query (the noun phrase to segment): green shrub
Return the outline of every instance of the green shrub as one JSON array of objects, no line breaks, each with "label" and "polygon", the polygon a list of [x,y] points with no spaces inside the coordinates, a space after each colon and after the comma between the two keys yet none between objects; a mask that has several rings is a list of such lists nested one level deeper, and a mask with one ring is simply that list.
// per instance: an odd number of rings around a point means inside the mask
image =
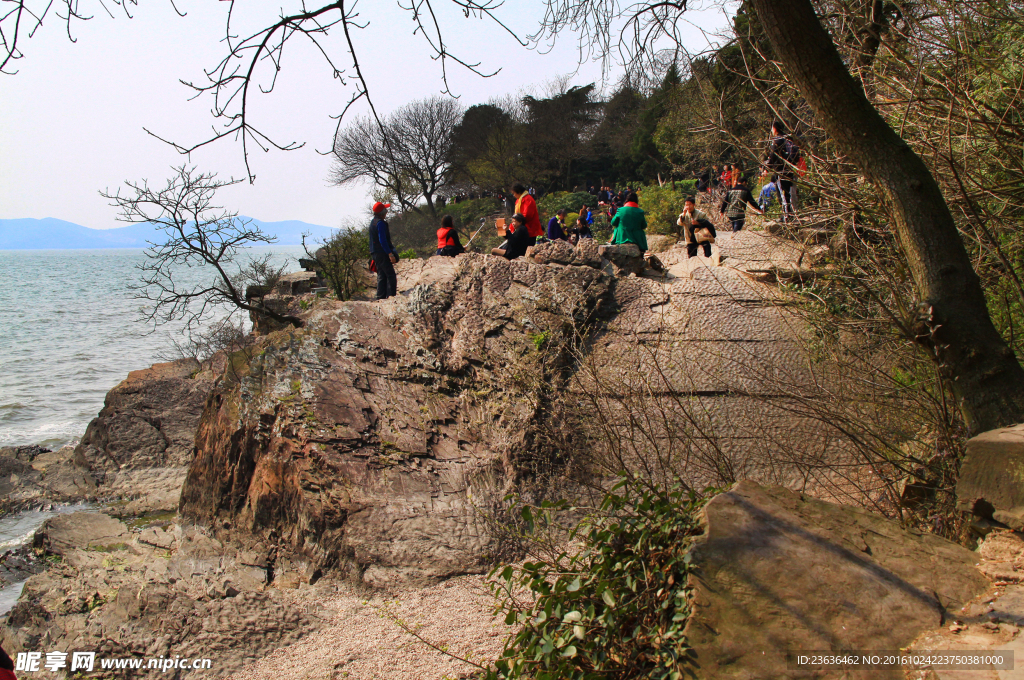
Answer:
[{"label": "green shrub", "polygon": [[676,224],[679,215],[683,209],[683,204],[687,194],[681,191],[673,190],[669,183],[664,186],[645,186],[638,193],[640,197],[640,207],[645,211],[649,233],[679,235],[681,229]]},{"label": "green shrub", "polygon": [[[653,490],[624,478],[605,496],[599,512],[581,521],[570,534],[567,544],[580,546],[572,555],[564,552],[556,559],[499,567],[492,572],[495,593],[507,625],[518,627],[487,677],[491,680],[595,680],[599,678],[679,680],[693,660],[683,631],[690,613],[687,578],[691,568],[688,548],[701,530],[696,514],[711,495],[710,489],[702,498],[677,486],[667,491]],[[523,520],[527,535],[547,529],[566,503],[531,506],[514,502],[513,509]],[[522,598],[524,589],[534,598]]]},{"label": "green shrub", "polygon": [[472,227],[474,231],[479,225],[480,218],[485,218],[503,211],[504,207],[499,199],[493,198],[482,198],[462,201],[458,203],[450,203],[438,210],[438,228],[440,224],[440,218],[447,214],[452,215],[456,227],[461,233],[464,227]]},{"label": "green shrub", "polygon": [[326,281],[335,294],[338,300],[348,300],[363,287],[362,273],[370,256],[368,232],[360,228],[351,227],[338,230],[328,238],[318,242],[319,247],[313,252],[304,244],[307,257],[317,262],[317,270]]},{"label": "green shrub", "polygon": [[399,259],[418,259],[419,255],[416,250],[412,248],[407,249],[399,253]]},{"label": "green shrub", "polygon": [[556,214],[558,210],[564,209],[570,212],[578,212],[582,204],[594,209],[597,205],[597,197],[585,192],[553,192],[547,194],[538,201],[538,210],[542,216],[550,217]]}]

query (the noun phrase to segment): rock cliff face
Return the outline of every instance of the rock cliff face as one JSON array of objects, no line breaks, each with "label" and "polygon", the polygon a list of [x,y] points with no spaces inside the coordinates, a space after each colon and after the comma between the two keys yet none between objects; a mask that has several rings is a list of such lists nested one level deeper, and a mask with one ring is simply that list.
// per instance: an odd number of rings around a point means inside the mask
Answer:
[{"label": "rock cliff face", "polygon": [[545,393],[558,383],[562,349],[574,326],[586,326],[639,298],[632,289],[646,282],[608,277],[595,268],[546,265],[475,255],[406,264],[399,269],[401,296],[382,303],[317,301],[307,316],[305,328],[271,333],[250,354],[237,353],[207,404],[196,438],[196,454],[183,489],[180,508],[184,518],[239,535],[275,540],[326,567],[340,565],[358,569],[366,582],[379,585],[395,579],[422,580],[481,570],[498,548],[478,510],[497,502],[543,451],[534,440],[537,425],[544,417]]},{"label": "rock cliff face", "polygon": [[179,492],[192,456],[195,434],[206,399],[218,375],[226,366],[221,358],[204,367],[192,358],[156,364],[148,369],[133,371],[107,394],[104,407],[88,427],[75,452],[75,459],[87,467],[100,485],[100,496],[122,495],[133,500],[126,511],[133,513],[176,509]]}]

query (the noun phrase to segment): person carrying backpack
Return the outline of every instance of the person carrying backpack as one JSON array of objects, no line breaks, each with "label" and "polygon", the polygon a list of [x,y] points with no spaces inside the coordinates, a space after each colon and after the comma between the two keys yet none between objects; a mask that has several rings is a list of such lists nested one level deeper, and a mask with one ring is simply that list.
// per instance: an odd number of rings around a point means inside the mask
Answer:
[{"label": "person carrying backpack", "polygon": [[769,147],[765,160],[766,169],[763,175],[773,172],[777,174],[779,179],[777,184],[783,211],[782,221],[787,222],[790,216],[795,216],[797,197],[797,189],[795,181],[797,167],[801,160],[800,148],[787,136],[785,123],[780,120],[776,120],[772,124],[771,133],[772,137],[769,143]]},{"label": "person carrying backpack", "polygon": [[720,207],[720,213],[728,218],[731,222],[733,233],[741,231],[745,223],[746,209],[748,205],[759,215],[764,215],[763,211],[757,206],[753,197],[741,176],[736,181],[734,186],[728,192]]},{"label": "person carrying backpack", "polygon": [[453,257],[466,251],[460,241],[458,233],[454,227],[452,215],[445,215],[442,219],[441,227],[437,230],[438,248],[436,255],[449,257]]}]

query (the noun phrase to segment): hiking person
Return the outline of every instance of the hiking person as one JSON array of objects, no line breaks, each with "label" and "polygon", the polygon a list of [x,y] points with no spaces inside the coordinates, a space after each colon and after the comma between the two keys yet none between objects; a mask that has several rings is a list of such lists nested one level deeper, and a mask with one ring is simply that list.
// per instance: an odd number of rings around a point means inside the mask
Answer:
[{"label": "hiking person", "polygon": [[726,216],[731,222],[733,233],[741,231],[744,225],[746,217],[746,211],[748,204],[758,215],[764,215],[763,211],[757,206],[751,193],[741,176],[737,181],[735,185],[726,195],[720,207],[720,214]]},{"label": "hiking person", "polygon": [[647,223],[645,214],[638,204],[638,196],[634,191],[626,195],[626,201],[623,206],[618,209],[610,222],[613,229],[611,244],[632,243],[637,245],[643,255],[648,249],[646,234]]},{"label": "hiking person", "polygon": [[687,259],[697,256],[698,247],[702,246],[705,257],[712,258],[711,245],[717,236],[716,230],[706,213],[696,208],[694,197],[687,197],[684,203],[684,211],[678,216],[677,225],[684,228],[684,236],[687,247]]},{"label": "hiking person", "polygon": [[436,255],[449,257],[453,257],[466,251],[460,241],[458,233],[454,227],[453,218],[451,215],[446,215],[442,218],[441,227],[437,230],[438,248]]},{"label": "hiking person", "polygon": [[733,164],[731,167],[730,183],[730,187],[735,187],[741,180],[742,171],[738,164]]},{"label": "hiking person", "polygon": [[506,241],[503,248],[495,248],[490,252],[494,255],[504,257],[509,260],[524,256],[529,247],[535,244],[535,238],[529,235],[526,217],[517,212],[512,218],[513,223],[505,232]]},{"label": "hiking person", "polygon": [[541,225],[539,213],[534,197],[530,194],[522,184],[515,184],[512,189],[515,200],[515,213],[523,215],[526,220],[527,228],[529,235],[533,240],[529,245],[535,245],[537,237],[543,236],[543,229]]},{"label": "hiking person", "polygon": [[376,270],[377,278],[376,298],[380,300],[395,296],[397,292],[397,279],[394,266],[398,261],[397,251],[391,241],[389,228],[386,218],[388,209],[391,204],[376,202],[372,207],[373,216],[369,228],[370,254]]},{"label": "hiking person", "polygon": [[788,138],[785,122],[777,120],[772,123],[771,132],[771,138],[765,160],[766,170],[761,174],[767,175],[769,171],[776,173],[778,177],[777,185],[782,209],[782,221],[787,223],[789,216],[795,216],[797,197],[797,188],[795,182],[795,168],[800,161],[801,157],[798,146]]},{"label": "hiking person", "polygon": [[771,206],[773,200],[778,191],[777,185],[778,179],[778,175],[773,175],[770,180],[761,189],[758,200],[758,205],[762,212],[766,212]]},{"label": "hiking person", "polygon": [[559,209],[555,216],[550,219],[547,226],[547,237],[550,241],[561,240],[569,240],[564,229],[564,220],[567,214],[567,209]]},{"label": "hiking person", "polygon": [[579,217],[583,218],[584,222],[588,225],[592,225],[594,220],[593,216],[588,206],[584,204],[580,209],[578,213]]}]

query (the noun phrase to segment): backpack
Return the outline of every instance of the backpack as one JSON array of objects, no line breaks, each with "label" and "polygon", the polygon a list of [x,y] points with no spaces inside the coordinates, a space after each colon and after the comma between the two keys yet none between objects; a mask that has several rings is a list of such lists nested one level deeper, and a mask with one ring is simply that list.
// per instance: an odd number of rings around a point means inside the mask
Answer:
[{"label": "backpack", "polygon": [[783,147],[784,157],[787,162],[795,166],[799,165],[802,159],[802,157],[798,145],[788,138],[785,138]]}]

